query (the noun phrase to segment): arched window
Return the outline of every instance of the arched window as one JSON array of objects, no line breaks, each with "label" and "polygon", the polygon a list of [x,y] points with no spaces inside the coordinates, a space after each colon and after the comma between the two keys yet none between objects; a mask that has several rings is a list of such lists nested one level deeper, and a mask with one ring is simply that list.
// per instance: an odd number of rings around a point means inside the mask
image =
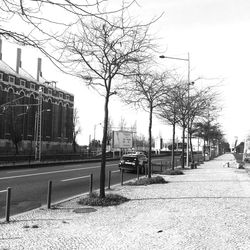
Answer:
[{"label": "arched window", "polygon": [[66,136],[67,140],[70,140],[71,136],[70,136],[72,128],[71,129],[71,124],[70,109],[68,103],[66,106],[66,120],[65,124],[66,128]]},{"label": "arched window", "polygon": [[45,131],[45,136],[46,134],[45,140],[51,140],[52,138],[52,125],[53,113],[52,115],[53,109],[53,105],[51,100],[50,98],[46,104],[46,111],[44,115],[45,119],[45,125],[44,123]]},{"label": "arched window", "polygon": [[[6,116],[5,123],[5,132],[6,138],[9,138],[14,121],[13,120],[15,116],[14,112],[15,110],[13,106],[8,106],[7,104],[7,108],[5,112],[5,118]],[[9,105],[13,104],[10,102],[13,101],[15,98],[14,92],[13,88],[9,88],[7,94],[6,100]]]},{"label": "arched window", "polygon": [[[19,110],[19,115],[20,117],[18,123],[20,125],[20,129],[22,137],[24,138],[25,132],[25,126],[27,122],[27,107],[23,106],[21,106]],[[25,104],[24,92],[22,91],[20,91],[20,97],[23,97],[20,100],[20,104],[23,105]]]},{"label": "arched window", "polygon": [[33,139],[34,141],[34,135],[35,129],[34,131],[35,123],[35,114],[37,110],[37,106],[33,105],[38,103],[37,102],[35,99],[34,95],[32,94],[31,93],[29,100],[29,104],[30,104],[28,112],[28,137],[29,139]]},{"label": "arched window", "polygon": [[62,126],[63,128],[62,124],[62,120],[63,110],[62,103],[60,103],[58,109],[58,137],[62,137]]},{"label": "arched window", "polygon": [[13,88],[9,88],[8,91],[7,98],[7,102],[12,102],[10,101],[14,100],[14,89]]},{"label": "arched window", "polygon": [[[0,139],[3,139],[4,137],[4,126],[5,114],[4,110],[5,111],[4,109],[0,109]],[[6,92],[3,91],[2,85],[0,85],[0,105],[1,105],[7,102],[5,100],[6,98]]]}]

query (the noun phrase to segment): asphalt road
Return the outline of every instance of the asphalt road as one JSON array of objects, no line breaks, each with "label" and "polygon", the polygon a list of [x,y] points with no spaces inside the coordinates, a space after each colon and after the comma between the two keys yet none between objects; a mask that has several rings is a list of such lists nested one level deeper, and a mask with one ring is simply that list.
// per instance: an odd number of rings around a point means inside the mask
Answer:
[{"label": "asphalt road", "polygon": [[[89,175],[93,173],[93,190],[97,190],[99,186],[100,163],[83,163],[79,164],[76,164],[35,168],[9,169],[0,170],[0,218],[5,218],[6,188],[11,187],[11,215],[21,213],[41,206],[47,204],[47,198],[48,182],[52,180],[52,203],[54,203],[78,194],[84,193],[89,191]],[[120,172],[118,168],[118,161],[106,162],[106,186],[108,183],[108,171],[112,171],[111,186],[120,182]],[[136,175],[132,173],[125,173],[124,177],[124,181],[136,177]],[[168,157],[153,159],[153,162],[158,162],[165,161],[170,158]]]}]

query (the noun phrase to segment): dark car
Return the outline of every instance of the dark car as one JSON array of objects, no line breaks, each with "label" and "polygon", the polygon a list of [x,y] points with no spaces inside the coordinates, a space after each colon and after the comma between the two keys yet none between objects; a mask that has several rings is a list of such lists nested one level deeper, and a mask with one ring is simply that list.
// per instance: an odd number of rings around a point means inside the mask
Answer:
[{"label": "dark car", "polygon": [[122,156],[120,160],[119,165],[120,170],[123,169],[129,171],[133,171],[137,172],[137,165],[140,173],[145,173],[145,166],[147,162],[148,161],[146,156],[143,154],[126,154]]}]

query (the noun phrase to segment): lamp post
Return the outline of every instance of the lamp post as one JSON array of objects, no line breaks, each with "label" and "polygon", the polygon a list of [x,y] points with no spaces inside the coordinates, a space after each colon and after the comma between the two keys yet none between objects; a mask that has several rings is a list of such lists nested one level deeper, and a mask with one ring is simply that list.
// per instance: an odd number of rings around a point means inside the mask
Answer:
[{"label": "lamp post", "polygon": [[169,59],[185,61],[188,63],[188,88],[187,92],[188,98],[188,111],[187,128],[187,150],[186,165],[188,168],[189,158],[189,100],[190,84],[191,84],[190,81],[190,56],[188,52],[187,58],[171,57],[162,55],[158,57],[164,59]]}]

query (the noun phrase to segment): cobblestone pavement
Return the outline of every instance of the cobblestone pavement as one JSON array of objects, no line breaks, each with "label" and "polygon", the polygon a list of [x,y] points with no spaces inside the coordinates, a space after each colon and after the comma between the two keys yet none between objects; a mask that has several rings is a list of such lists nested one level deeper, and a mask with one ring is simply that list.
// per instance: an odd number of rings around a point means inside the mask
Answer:
[{"label": "cobblestone pavement", "polygon": [[[115,186],[111,192],[120,194],[131,199],[131,201],[118,206],[96,208],[95,212],[78,214],[72,211],[78,206],[75,199],[65,202],[52,211],[44,208],[37,209],[23,214],[11,217],[11,223],[0,223],[0,249],[81,249],[217,249],[250,249],[250,177],[244,169],[237,169],[233,163],[233,155],[226,154],[214,160],[204,163],[196,169],[185,170],[185,175],[179,176],[164,176],[170,183],[136,187],[128,186]],[[224,165],[228,160],[231,164],[229,168]]]}]

